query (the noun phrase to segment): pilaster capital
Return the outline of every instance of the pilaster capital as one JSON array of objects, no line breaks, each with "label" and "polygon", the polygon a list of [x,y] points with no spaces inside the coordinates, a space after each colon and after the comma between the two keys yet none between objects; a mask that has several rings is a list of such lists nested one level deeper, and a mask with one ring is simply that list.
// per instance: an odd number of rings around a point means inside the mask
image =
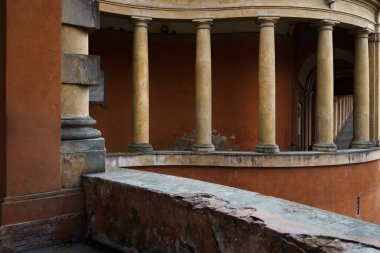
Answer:
[{"label": "pilaster capital", "polygon": [[312,26],[318,27],[319,31],[326,30],[333,30],[333,28],[335,25],[340,23],[340,22],[336,20],[324,19],[322,20],[317,21],[313,23],[312,22]]},{"label": "pilaster capital", "polygon": [[141,16],[131,16],[130,18],[130,22],[132,23],[134,27],[148,27],[148,25],[152,19],[153,18]]},{"label": "pilaster capital", "polygon": [[380,42],[380,33],[373,33],[369,35],[369,42]]},{"label": "pilaster capital", "polygon": [[274,27],[277,22],[280,18],[281,17],[275,16],[259,16],[257,19],[257,23],[258,23],[260,27]]},{"label": "pilaster capital", "polygon": [[213,24],[213,19],[199,18],[201,19],[195,19],[191,20],[195,23],[196,26],[196,29],[211,29],[211,25]]},{"label": "pilaster capital", "polygon": [[366,27],[362,28],[355,29],[350,32],[351,34],[356,36],[356,38],[363,38],[368,39],[370,34],[373,32],[372,30]]}]

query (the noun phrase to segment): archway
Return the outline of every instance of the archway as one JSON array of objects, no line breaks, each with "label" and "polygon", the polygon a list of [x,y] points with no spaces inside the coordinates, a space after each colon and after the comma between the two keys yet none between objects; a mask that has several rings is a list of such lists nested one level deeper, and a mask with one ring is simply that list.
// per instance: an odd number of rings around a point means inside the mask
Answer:
[{"label": "archway", "polygon": [[[315,138],[315,104],[316,82],[316,71],[317,53],[315,52],[304,60],[298,73],[298,92],[296,101],[295,126],[295,150],[310,150]],[[354,57],[352,53],[344,49],[338,48],[334,48],[334,96],[336,99],[341,96],[352,96],[353,92],[353,69]],[[336,117],[334,117],[334,126],[338,123]],[[344,126],[334,127],[340,129]]]}]

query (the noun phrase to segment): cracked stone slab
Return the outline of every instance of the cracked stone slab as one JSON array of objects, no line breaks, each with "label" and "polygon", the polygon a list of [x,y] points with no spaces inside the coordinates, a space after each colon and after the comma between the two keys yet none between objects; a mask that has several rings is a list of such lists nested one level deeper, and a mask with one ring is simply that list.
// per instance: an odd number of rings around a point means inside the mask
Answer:
[{"label": "cracked stone slab", "polygon": [[380,252],[380,226],[296,203],[247,191],[200,181],[134,170],[126,169],[84,176],[83,184],[86,194],[86,203],[89,214],[90,225],[96,239],[103,242],[120,247],[135,248],[142,252],[153,250],[160,252],[369,252]]}]

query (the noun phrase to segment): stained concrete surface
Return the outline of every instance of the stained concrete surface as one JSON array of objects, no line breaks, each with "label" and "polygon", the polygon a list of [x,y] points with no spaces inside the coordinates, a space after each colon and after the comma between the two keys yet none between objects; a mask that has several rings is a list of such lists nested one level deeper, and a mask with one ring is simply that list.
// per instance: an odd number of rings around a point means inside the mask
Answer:
[{"label": "stained concrete surface", "polygon": [[[143,247],[160,248],[159,252],[165,252],[168,246],[172,247],[166,252],[186,252],[178,250],[178,246],[184,243],[201,252],[368,252],[380,252],[380,226],[296,203],[234,188],[193,180],[127,169],[84,176],[84,187],[87,197],[89,212],[93,214],[91,218],[94,234],[98,235],[98,239],[121,246],[135,247],[139,249]],[[138,238],[146,236],[146,232],[153,228],[153,234],[157,233],[156,224],[162,224],[159,238],[166,240],[153,241],[151,245],[147,244],[149,238],[143,238],[141,246],[132,241],[127,245],[118,239],[122,235],[140,232],[132,238]],[[218,242],[214,245],[204,245],[205,238],[212,237]],[[192,233],[190,246],[187,239],[188,228],[198,233]],[[122,228],[120,234],[115,238],[115,227]],[[167,216],[169,210],[177,215],[177,219],[173,220],[171,215]],[[252,250],[258,246],[267,250],[261,251]],[[278,247],[273,251],[268,251],[268,247]],[[295,251],[286,251],[287,247],[293,247]],[[175,235],[164,232],[176,230]],[[210,231],[210,226],[214,229],[211,236]],[[232,246],[235,250],[229,251]],[[247,229],[254,226],[253,230]]]}]

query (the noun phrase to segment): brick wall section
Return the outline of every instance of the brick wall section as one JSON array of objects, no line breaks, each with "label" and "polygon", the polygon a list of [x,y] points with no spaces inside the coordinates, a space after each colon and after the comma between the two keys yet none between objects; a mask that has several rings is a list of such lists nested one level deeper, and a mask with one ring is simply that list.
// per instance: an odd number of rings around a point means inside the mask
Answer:
[{"label": "brick wall section", "polygon": [[118,248],[141,252],[272,252],[335,252],[347,250],[351,252],[380,252],[380,226],[359,221],[346,217],[290,202],[261,195],[255,193],[199,181],[132,170],[124,170],[93,175],[89,175],[84,178],[84,185],[90,230],[96,240]]}]

